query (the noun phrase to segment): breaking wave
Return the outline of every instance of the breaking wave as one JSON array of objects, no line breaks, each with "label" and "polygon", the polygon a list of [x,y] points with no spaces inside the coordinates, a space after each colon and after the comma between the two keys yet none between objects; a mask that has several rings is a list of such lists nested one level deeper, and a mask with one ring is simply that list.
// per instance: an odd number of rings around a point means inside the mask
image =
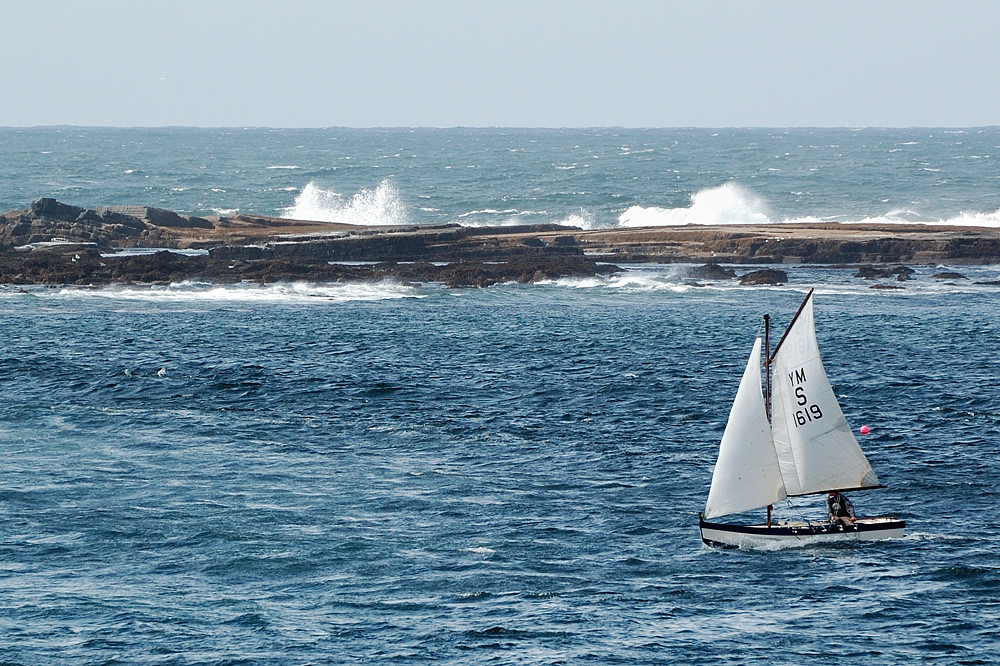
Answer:
[{"label": "breaking wave", "polygon": [[[892,211],[883,216],[871,217],[859,220],[840,220],[846,223],[871,224],[916,224],[939,225],[967,227],[987,227],[1000,228],[1000,210],[989,213],[983,212],[963,212],[953,217],[942,219],[923,219],[907,211]],[[816,221],[812,219],[801,219],[797,220],[787,220],[791,222],[803,222]]]},{"label": "breaking wave", "polygon": [[293,205],[283,210],[281,216],[290,219],[369,226],[388,225],[400,225],[408,223],[406,209],[398,190],[389,180],[384,180],[374,189],[362,188],[351,196],[346,197],[334,191],[322,188],[314,182],[309,182],[296,197]]},{"label": "breaking wave", "polygon": [[696,225],[739,225],[785,223],[813,223],[836,222],[847,224],[916,224],[973,227],[1000,227],[1000,210],[992,212],[963,212],[947,218],[925,216],[917,211],[901,209],[890,210],[884,214],[853,218],[835,215],[821,217],[809,216],[778,218],[764,199],[745,186],[735,183],[728,183],[721,186],[702,190],[691,195],[691,206],[678,208],[631,206],[618,217],[617,225],[621,228]]},{"label": "breaking wave", "polygon": [[622,213],[617,223],[621,227],[649,227],[653,226],[704,225],[765,224],[772,222],[770,208],[764,200],[747,188],[735,183],[728,183],[719,187],[703,190],[692,195],[691,206],[684,208],[668,208],[633,206]]},{"label": "breaking wave", "polygon": [[[566,213],[549,210],[525,210],[514,208],[480,208],[458,214],[450,220],[467,227],[505,227],[535,224],[556,224],[588,230],[613,227],[628,228],[697,225],[745,225],[840,222],[846,224],[917,224],[1000,228],[1000,210],[992,212],[963,212],[947,218],[928,216],[912,210],[896,209],[877,215],[851,217],[839,215],[779,217],[765,199],[744,185],[733,182],[692,193],[690,206],[674,208],[633,205],[620,214],[616,220],[600,219],[593,213],[581,207],[578,211]],[[310,181],[295,198],[293,205],[281,211],[281,216],[290,219],[368,226],[406,225],[412,222],[400,192],[390,180],[384,180],[373,189],[363,188],[348,197]]]}]

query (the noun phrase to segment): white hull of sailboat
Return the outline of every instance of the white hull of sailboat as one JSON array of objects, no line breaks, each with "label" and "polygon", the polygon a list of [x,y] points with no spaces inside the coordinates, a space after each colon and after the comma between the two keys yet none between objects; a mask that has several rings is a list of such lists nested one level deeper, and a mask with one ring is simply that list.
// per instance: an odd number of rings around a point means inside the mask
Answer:
[{"label": "white hull of sailboat", "polygon": [[701,537],[704,543],[714,547],[745,548],[825,543],[882,540],[902,537],[905,529],[905,521],[884,517],[859,519],[851,526],[820,522],[781,522],[768,527],[764,525],[741,525],[713,523],[700,519]]}]

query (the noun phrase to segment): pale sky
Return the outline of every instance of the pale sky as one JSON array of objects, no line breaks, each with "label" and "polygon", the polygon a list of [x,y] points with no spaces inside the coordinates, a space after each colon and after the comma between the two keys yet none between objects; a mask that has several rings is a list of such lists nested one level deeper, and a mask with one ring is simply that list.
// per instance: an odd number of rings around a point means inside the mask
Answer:
[{"label": "pale sky", "polygon": [[495,0],[215,1],[1,0],[3,35],[0,45],[0,127],[33,125],[352,127],[401,126],[641,127],[820,126],[977,126],[1000,125],[1000,2],[993,0],[923,1],[743,0],[635,1]]}]

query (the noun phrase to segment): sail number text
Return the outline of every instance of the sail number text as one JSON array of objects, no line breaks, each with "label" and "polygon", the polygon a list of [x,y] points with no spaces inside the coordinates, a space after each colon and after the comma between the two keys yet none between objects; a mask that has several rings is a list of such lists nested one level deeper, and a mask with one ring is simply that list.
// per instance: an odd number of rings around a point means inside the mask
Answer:
[{"label": "sail number text", "polygon": [[804,368],[800,368],[788,374],[790,382],[794,387],[794,393],[796,402],[799,407],[794,413],[794,420],[797,427],[802,426],[823,417],[823,413],[819,405],[814,403],[810,404],[805,392],[803,385],[806,381],[806,377]]}]

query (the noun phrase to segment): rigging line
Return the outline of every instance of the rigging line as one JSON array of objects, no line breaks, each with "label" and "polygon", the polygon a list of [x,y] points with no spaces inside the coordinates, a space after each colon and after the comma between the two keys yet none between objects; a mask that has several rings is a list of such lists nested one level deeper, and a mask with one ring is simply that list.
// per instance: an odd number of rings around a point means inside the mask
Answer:
[{"label": "rigging line", "polygon": [[805,298],[802,302],[798,310],[786,328],[784,333],[775,347],[773,353],[770,353],[769,360],[768,358],[769,363],[773,361],[786,337],[801,314],[809,300],[812,296],[814,289],[810,288]]},{"label": "rigging line", "polygon": [[792,503],[789,497],[786,497],[784,500],[791,510],[804,522],[811,524],[812,521],[806,518],[802,511],[802,507]]}]

